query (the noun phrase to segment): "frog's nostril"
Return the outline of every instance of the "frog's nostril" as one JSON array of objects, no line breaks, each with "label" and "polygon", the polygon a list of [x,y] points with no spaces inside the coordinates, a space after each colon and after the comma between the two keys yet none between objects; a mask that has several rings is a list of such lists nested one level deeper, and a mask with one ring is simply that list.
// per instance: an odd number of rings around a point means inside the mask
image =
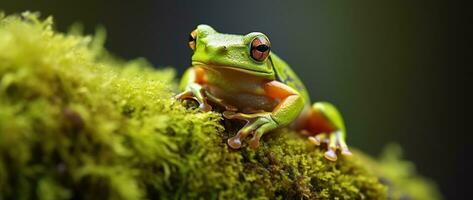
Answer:
[{"label": "frog's nostril", "polygon": [[225,53],[227,51],[227,47],[225,46],[219,46],[217,49],[218,52],[221,53]]},{"label": "frog's nostril", "polygon": [[227,51],[227,47],[225,46],[219,46],[214,49],[219,53],[226,53]]},{"label": "frog's nostril", "polygon": [[226,53],[228,51],[228,47],[223,45],[222,46],[218,45],[220,46],[207,45],[206,48],[206,49],[208,52],[221,53]]}]

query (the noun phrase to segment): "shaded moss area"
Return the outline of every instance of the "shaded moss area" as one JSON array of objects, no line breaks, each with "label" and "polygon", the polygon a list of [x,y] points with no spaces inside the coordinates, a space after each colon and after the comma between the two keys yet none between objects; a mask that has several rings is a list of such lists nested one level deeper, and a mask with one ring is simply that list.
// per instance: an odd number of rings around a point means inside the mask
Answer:
[{"label": "shaded moss area", "polygon": [[245,147],[238,151],[229,149],[224,141],[238,129],[236,124],[223,120],[218,113],[201,113],[194,109],[187,109],[182,103],[174,101],[175,76],[172,69],[155,69],[143,59],[125,61],[114,58],[103,49],[104,35],[101,30],[94,37],[81,35],[77,28],[67,34],[57,33],[52,28],[52,19],[39,20],[36,14],[26,13],[21,16],[5,16],[0,14],[0,199],[217,199],[379,199],[394,198],[433,199],[438,198],[435,188],[425,180],[415,175],[411,165],[398,159],[397,154],[389,154],[379,163],[358,152],[353,156],[332,163],[324,159],[322,150],[311,145],[297,134],[284,129],[265,135],[258,150],[251,150]]}]

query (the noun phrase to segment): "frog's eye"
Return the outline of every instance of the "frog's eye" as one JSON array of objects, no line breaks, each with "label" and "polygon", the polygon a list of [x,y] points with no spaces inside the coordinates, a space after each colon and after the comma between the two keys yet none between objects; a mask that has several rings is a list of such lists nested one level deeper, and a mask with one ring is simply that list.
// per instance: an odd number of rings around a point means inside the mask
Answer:
[{"label": "frog's eye", "polygon": [[193,50],[195,50],[196,46],[197,32],[197,30],[195,30],[191,32],[189,36],[189,42],[188,40],[189,47]]},{"label": "frog's eye", "polygon": [[270,43],[268,39],[266,37],[262,36],[256,36],[251,43],[251,45],[250,54],[252,58],[258,61],[262,61],[266,59],[268,57],[270,50]]}]

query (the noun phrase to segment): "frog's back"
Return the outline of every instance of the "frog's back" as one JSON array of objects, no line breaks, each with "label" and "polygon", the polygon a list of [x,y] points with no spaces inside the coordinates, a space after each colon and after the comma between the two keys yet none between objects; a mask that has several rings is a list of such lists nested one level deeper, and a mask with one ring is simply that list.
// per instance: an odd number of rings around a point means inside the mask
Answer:
[{"label": "frog's back", "polygon": [[303,96],[307,103],[310,103],[309,95],[305,87],[299,78],[296,74],[287,63],[280,58],[278,56],[271,52],[269,58],[272,62],[276,77],[276,80],[281,82],[289,86],[297,91]]}]

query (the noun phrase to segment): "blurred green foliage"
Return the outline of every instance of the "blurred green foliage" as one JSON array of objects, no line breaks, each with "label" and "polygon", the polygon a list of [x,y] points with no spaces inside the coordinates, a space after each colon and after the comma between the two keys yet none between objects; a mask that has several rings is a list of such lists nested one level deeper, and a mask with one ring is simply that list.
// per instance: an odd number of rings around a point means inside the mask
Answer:
[{"label": "blurred green foliage", "polygon": [[219,113],[201,113],[194,109],[187,109],[179,102],[173,101],[174,73],[172,69],[154,69],[143,59],[125,61],[115,58],[103,49],[104,33],[100,28],[94,37],[81,35],[80,27],[76,26],[67,34],[57,33],[52,28],[52,17],[40,21],[37,14],[26,13],[22,15],[0,16],[0,199],[187,199],[191,198],[210,199],[377,199],[411,197],[418,199],[437,199],[435,188],[406,168],[395,156],[388,156],[379,164],[359,152],[353,157],[330,162],[323,158],[323,150],[309,145],[307,141],[285,129],[266,135],[260,147],[255,151],[244,148],[239,151],[230,150],[224,141],[235,132],[234,124],[222,120]]}]

